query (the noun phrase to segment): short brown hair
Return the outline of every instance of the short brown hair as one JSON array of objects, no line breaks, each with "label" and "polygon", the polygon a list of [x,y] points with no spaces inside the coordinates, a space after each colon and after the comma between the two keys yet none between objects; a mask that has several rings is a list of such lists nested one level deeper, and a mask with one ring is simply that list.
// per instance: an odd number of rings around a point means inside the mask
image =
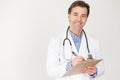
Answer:
[{"label": "short brown hair", "polygon": [[77,6],[82,7],[86,7],[87,9],[87,16],[89,16],[90,8],[89,4],[86,3],[86,2],[79,0],[75,1],[71,4],[71,5],[68,10],[68,14],[71,14],[72,8],[76,7]]}]

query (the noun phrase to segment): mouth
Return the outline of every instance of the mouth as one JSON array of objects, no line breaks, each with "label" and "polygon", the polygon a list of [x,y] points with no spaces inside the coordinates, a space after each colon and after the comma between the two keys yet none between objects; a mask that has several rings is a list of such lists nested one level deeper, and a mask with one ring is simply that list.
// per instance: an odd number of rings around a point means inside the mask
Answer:
[{"label": "mouth", "polygon": [[75,25],[77,26],[81,26],[82,24],[79,22],[78,21]]}]

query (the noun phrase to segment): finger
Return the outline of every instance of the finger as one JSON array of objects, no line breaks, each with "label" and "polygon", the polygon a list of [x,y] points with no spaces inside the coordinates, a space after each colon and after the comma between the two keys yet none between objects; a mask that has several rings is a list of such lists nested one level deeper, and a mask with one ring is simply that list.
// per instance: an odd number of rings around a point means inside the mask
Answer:
[{"label": "finger", "polygon": [[94,70],[88,69],[86,72],[90,74],[93,74],[97,72]]},{"label": "finger", "polygon": [[83,57],[79,56],[76,58],[78,61],[84,61],[85,59]]},{"label": "finger", "polygon": [[93,70],[95,70],[97,68],[93,66],[89,66],[86,68]]},{"label": "finger", "polygon": [[86,60],[82,57],[84,56],[78,56],[79,60],[80,59]]},{"label": "finger", "polygon": [[96,71],[96,67],[86,67],[87,71]]},{"label": "finger", "polygon": [[92,71],[86,71],[84,72],[90,74],[88,75],[92,75],[96,72]]},{"label": "finger", "polygon": [[75,62],[80,62],[84,60],[80,58],[76,58],[72,60]]},{"label": "finger", "polygon": [[85,68],[84,67],[83,72],[87,72],[87,68]]}]

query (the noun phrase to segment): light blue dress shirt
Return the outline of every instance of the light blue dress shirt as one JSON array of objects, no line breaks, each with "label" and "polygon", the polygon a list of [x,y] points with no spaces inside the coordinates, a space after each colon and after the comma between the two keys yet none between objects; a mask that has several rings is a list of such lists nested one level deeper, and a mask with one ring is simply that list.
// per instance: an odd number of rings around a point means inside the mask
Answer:
[{"label": "light blue dress shirt", "polygon": [[77,53],[79,53],[80,46],[83,33],[82,35],[82,33],[79,35],[78,36],[74,34],[74,33],[69,30],[69,32],[73,40],[77,50]]}]

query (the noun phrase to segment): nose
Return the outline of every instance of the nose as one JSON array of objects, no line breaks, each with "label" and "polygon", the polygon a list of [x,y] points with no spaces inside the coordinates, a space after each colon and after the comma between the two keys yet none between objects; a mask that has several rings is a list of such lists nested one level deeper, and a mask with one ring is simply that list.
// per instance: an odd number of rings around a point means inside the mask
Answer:
[{"label": "nose", "polygon": [[77,20],[80,21],[83,19],[80,17],[78,17]]}]

